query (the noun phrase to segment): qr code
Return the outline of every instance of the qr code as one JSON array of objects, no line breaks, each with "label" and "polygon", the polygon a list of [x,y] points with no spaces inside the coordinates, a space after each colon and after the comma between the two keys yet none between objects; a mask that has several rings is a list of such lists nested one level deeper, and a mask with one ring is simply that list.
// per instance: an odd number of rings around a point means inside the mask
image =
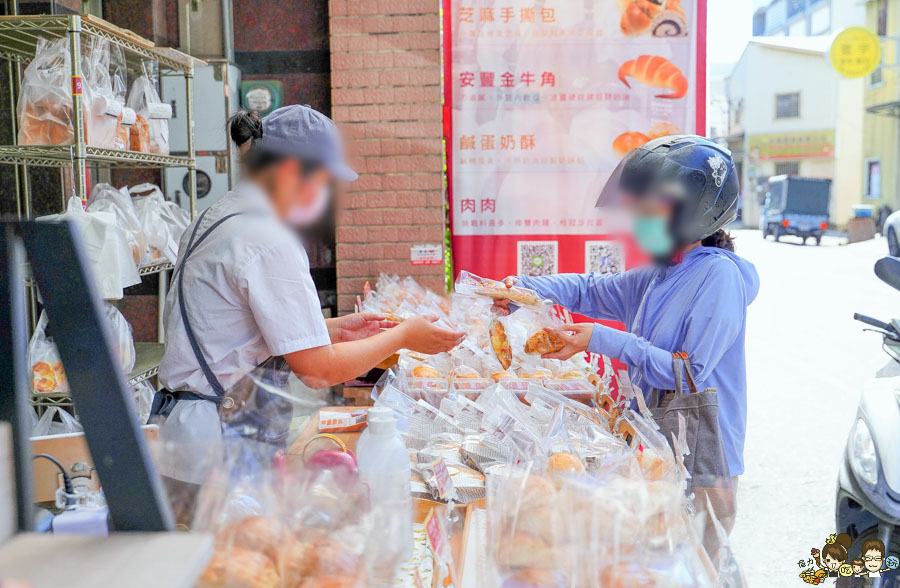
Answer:
[{"label": "qr code", "polygon": [[619,273],[625,270],[624,255],[624,251],[621,243],[610,241],[587,241],[585,247],[585,271],[604,274],[607,273]]},{"label": "qr code", "polygon": [[550,275],[558,273],[558,241],[518,241],[518,274],[531,277]]}]

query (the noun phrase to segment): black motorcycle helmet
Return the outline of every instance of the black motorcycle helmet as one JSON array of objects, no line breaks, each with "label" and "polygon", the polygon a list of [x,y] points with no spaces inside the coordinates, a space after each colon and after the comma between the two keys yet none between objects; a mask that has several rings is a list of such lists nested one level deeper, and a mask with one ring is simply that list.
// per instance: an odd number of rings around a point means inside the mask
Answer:
[{"label": "black motorcycle helmet", "polygon": [[739,181],[730,151],[706,138],[694,135],[672,135],[653,140],[626,155],[606,185],[597,203],[598,207],[619,204],[621,194],[626,193],[638,198],[660,196],[671,199],[675,205],[669,229],[677,248],[705,239],[736,218],[739,192]]}]

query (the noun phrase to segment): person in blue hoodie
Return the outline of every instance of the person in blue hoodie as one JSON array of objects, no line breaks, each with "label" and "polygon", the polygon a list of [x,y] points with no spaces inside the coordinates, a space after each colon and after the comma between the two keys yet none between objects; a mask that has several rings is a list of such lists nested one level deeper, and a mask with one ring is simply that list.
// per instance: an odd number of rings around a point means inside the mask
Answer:
[{"label": "person in blue hoodie", "polygon": [[565,359],[584,351],[603,354],[628,364],[631,381],[649,397],[652,389],[669,390],[675,389],[672,354],[683,350],[689,355],[698,387],[718,389],[719,421],[730,474],[735,479],[744,472],[743,451],[746,422],[746,386],[745,341],[746,310],[757,294],[760,280],[753,265],[734,253],[734,243],[723,227],[735,218],[739,188],[737,175],[730,151],[703,137],[682,135],[659,138],[630,153],[618,167],[601,195],[598,206],[623,206],[631,213],[635,240],[654,262],[619,274],[564,274],[532,278],[523,276],[506,278],[507,285],[520,284],[574,312],[592,318],[624,322],[625,331],[591,323],[572,325],[559,334],[566,344],[562,351],[545,357]]}]

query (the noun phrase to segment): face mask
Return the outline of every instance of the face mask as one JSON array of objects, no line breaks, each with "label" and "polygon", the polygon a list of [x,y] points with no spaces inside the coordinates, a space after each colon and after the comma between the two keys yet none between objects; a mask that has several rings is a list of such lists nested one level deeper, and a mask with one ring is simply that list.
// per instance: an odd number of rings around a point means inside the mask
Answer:
[{"label": "face mask", "polygon": [[313,202],[306,206],[295,205],[289,212],[286,221],[290,225],[296,227],[307,227],[317,222],[325,211],[327,207],[330,196],[329,188],[324,185],[314,198]]},{"label": "face mask", "polygon": [[633,226],[633,230],[635,238],[639,246],[647,253],[655,258],[660,258],[670,255],[674,249],[674,242],[667,228],[668,220],[665,216],[638,216],[634,221]]}]

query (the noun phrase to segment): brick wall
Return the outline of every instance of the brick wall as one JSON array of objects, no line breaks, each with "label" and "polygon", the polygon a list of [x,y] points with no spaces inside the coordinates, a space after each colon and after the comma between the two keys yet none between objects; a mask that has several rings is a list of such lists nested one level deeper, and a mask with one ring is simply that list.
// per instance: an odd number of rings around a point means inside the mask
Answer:
[{"label": "brick wall", "polygon": [[445,286],[443,265],[419,266],[410,265],[410,246],[415,243],[444,243],[445,203],[443,184],[440,33],[440,0],[330,0],[332,115],[346,133],[352,161],[361,178],[338,199],[336,212],[338,300],[339,312],[349,312],[367,280],[374,282],[380,272],[414,276],[425,286],[441,292]]}]

